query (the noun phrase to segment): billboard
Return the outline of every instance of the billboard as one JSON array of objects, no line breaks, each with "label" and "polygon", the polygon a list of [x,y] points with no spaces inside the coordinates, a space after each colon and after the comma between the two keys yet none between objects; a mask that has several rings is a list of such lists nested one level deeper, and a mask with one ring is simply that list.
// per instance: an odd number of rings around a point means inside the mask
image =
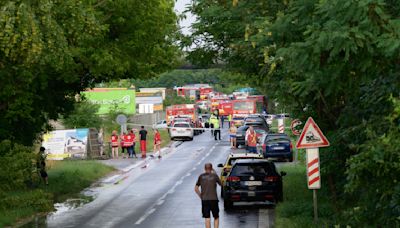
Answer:
[{"label": "billboard", "polygon": [[134,89],[118,88],[95,88],[81,93],[85,95],[85,96],[89,102],[100,105],[99,109],[98,114],[102,115],[107,114],[113,109],[117,106],[117,111],[122,112],[126,114],[135,114],[136,110],[136,103],[135,99],[136,93]]},{"label": "billboard", "polygon": [[43,138],[42,146],[46,148],[47,155],[47,159],[52,160],[62,160],[65,158],[86,158],[87,154],[87,146],[89,129],[85,128],[85,129],[58,130],[49,132],[44,135]]}]

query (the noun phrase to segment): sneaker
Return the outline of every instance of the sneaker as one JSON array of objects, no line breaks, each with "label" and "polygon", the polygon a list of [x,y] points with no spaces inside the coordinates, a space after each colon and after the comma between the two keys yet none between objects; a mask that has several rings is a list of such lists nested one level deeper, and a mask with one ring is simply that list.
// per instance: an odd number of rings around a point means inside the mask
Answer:
[{"label": "sneaker", "polygon": [[161,159],[161,156],[159,154],[158,158]]}]

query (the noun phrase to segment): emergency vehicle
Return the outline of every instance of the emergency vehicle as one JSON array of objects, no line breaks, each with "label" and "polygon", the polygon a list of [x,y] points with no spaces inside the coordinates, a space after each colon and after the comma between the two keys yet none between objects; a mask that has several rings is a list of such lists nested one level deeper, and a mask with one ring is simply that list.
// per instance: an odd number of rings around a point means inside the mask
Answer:
[{"label": "emergency vehicle", "polygon": [[197,118],[196,105],[192,104],[180,104],[176,105],[168,106],[166,109],[166,117],[167,123],[169,126],[172,120],[176,117],[185,117],[189,118],[194,122],[195,122]]},{"label": "emergency vehicle", "polygon": [[257,111],[256,100],[252,99],[241,99],[239,100],[232,100],[233,106],[233,117],[246,117],[250,114],[254,114],[258,112]]}]

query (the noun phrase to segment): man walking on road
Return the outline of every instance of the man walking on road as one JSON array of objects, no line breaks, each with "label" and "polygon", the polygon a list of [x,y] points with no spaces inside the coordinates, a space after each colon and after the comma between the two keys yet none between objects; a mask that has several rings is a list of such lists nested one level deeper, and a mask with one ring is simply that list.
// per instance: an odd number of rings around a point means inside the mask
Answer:
[{"label": "man walking on road", "polygon": [[211,224],[210,211],[214,218],[214,228],[219,228],[219,212],[217,192],[217,184],[221,185],[220,179],[213,169],[211,163],[205,163],[205,172],[199,176],[195,187],[195,191],[200,198],[202,202],[202,213],[205,220],[205,228],[211,228]]},{"label": "man walking on road", "polygon": [[141,130],[139,131],[140,139],[140,148],[142,156],[142,158],[146,158],[146,146],[147,132],[144,128],[144,126],[141,126]]}]

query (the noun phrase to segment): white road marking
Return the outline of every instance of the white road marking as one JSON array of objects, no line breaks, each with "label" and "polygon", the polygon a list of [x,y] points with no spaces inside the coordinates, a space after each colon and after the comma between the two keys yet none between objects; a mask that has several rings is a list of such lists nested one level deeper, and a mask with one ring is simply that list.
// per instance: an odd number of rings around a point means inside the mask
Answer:
[{"label": "white road marking", "polygon": [[270,225],[269,218],[270,220],[269,213],[269,209],[259,209],[259,215],[258,228],[269,228],[270,226]]}]

